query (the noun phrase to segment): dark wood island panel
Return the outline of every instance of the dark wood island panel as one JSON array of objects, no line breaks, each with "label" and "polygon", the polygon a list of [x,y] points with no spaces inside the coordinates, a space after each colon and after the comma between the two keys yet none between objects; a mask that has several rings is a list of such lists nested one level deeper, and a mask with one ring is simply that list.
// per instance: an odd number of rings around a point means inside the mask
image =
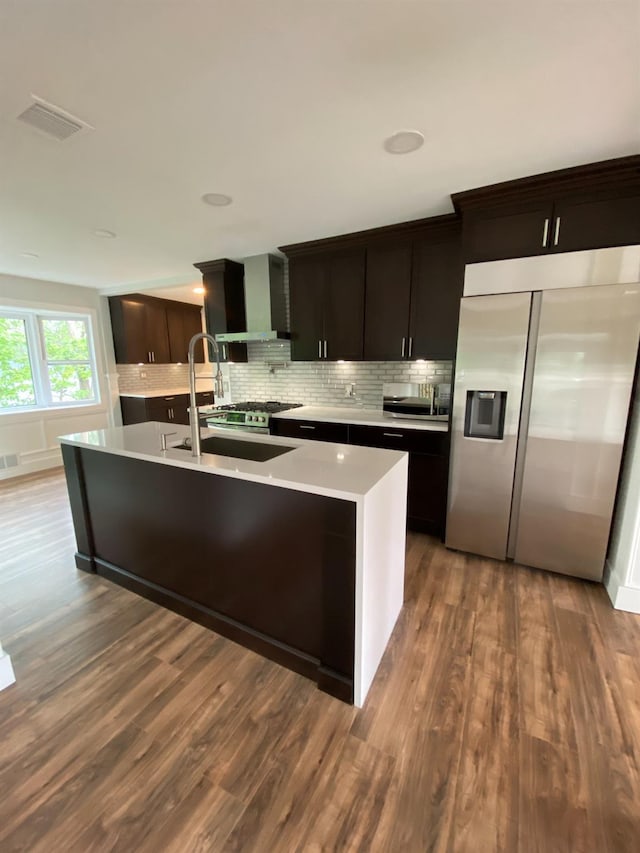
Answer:
[{"label": "dark wood island panel", "polygon": [[62,449],[78,547],[77,568],[95,572],[195,621],[317,682],[321,689],[347,702],[353,702],[355,610],[355,540],[356,508],[354,502],[62,444]]}]

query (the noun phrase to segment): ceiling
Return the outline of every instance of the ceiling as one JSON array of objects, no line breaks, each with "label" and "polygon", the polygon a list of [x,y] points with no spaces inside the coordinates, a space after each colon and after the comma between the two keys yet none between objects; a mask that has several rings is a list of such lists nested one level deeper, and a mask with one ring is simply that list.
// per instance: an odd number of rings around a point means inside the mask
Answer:
[{"label": "ceiling", "polygon": [[[451,211],[449,193],[502,180],[640,151],[640,8],[638,0],[579,2],[376,0],[144,0],[2,0],[0,14],[0,272],[112,290],[196,282],[193,262],[222,257],[240,258],[290,243]],[[31,92],[77,116],[95,128],[59,143],[15,119],[31,102]],[[381,142],[395,131],[408,127],[425,133],[421,150],[404,156],[386,154]],[[232,206],[215,208],[200,202],[206,191],[232,195]],[[116,239],[97,238],[95,229],[115,231]]]}]

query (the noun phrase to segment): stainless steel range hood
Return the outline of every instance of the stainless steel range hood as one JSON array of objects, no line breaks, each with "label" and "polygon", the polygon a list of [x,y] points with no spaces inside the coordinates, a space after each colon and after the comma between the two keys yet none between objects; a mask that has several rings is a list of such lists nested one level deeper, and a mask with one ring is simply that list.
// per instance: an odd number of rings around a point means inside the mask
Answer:
[{"label": "stainless steel range hood", "polygon": [[290,335],[286,330],[286,310],[284,276],[284,259],[273,255],[263,254],[244,259],[244,279],[247,332],[238,332],[216,333],[216,339],[223,343],[237,343],[289,339]]}]

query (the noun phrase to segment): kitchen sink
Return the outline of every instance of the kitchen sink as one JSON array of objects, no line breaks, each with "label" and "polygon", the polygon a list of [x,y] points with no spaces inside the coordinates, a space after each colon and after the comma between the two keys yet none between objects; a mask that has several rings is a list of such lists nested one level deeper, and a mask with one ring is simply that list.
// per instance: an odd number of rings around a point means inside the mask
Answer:
[{"label": "kitchen sink", "polygon": [[[296,449],[295,447],[264,443],[215,436],[201,439],[201,452],[206,453],[260,462],[267,461]],[[173,449],[179,449],[191,451],[190,443],[185,442],[178,445],[174,445]]]}]

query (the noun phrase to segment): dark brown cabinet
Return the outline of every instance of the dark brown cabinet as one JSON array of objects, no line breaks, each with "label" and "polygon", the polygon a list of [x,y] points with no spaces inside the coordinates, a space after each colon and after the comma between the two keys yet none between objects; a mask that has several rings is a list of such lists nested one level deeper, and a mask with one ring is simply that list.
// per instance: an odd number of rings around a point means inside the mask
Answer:
[{"label": "dark brown cabinet", "polygon": [[270,423],[271,434],[284,437],[299,438],[405,451],[409,453],[407,508],[407,522],[408,528],[443,537],[446,514],[449,445],[449,432],[413,429],[392,424],[383,427],[346,423],[340,423],[273,417]]},{"label": "dark brown cabinet", "polygon": [[[120,397],[123,425],[127,425],[149,421],[155,421],[188,425],[189,421],[188,411],[189,405],[189,394],[176,394],[163,396],[142,398],[124,395]],[[212,405],[214,401],[213,392],[198,392],[196,396],[198,406]]]},{"label": "dark brown cabinet", "polygon": [[394,244],[383,241],[367,248],[366,277],[364,359],[375,361],[395,361],[406,358],[408,354],[409,320],[411,302],[412,242]]},{"label": "dark brown cabinet", "polygon": [[640,243],[640,156],[636,155],[515,180],[452,195],[455,209],[463,215],[463,250],[465,262],[478,262],[535,255],[621,246]]},{"label": "dark brown cabinet", "polygon": [[111,297],[109,301],[116,362],[120,364],[155,363],[169,363],[169,346],[166,311],[161,301],[137,293],[125,296]]},{"label": "dark brown cabinet", "polygon": [[271,434],[281,436],[339,443],[349,443],[349,429],[348,424],[313,421],[306,421],[281,418],[273,418],[271,422]]},{"label": "dark brown cabinet", "polygon": [[[205,290],[204,301],[205,322],[206,330],[211,334],[242,332],[247,330],[246,317],[243,264],[226,259],[218,259],[193,265],[202,272],[203,286]],[[220,343],[220,361],[245,362],[248,360],[246,343]],[[210,346],[209,358],[212,362],[216,359]]]},{"label": "dark brown cabinet", "polygon": [[365,274],[365,252],[363,248],[342,250],[290,257],[289,276],[292,340],[291,351],[293,360],[361,360],[363,355]]},{"label": "dark brown cabinet", "polygon": [[[190,337],[201,330],[201,310],[199,306],[137,294],[109,298],[116,362],[120,364],[161,364],[186,362]],[[201,347],[196,353],[196,361],[204,361],[203,351]]]},{"label": "dark brown cabinet", "polygon": [[[188,349],[191,338],[202,331],[202,325],[201,310],[199,306],[184,303],[167,301],[166,308],[170,355],[171,363],[188,363]],[[198,363],[204,362],[204,349],[200,342],[194,349],[194,360]]]},{"label": "dark brown cabinet", "polygon": [[409,528],[439,536],[443,536],[445,527],[448,470],[449,436],[447,432],[437,432],[392,426],[381,427],[349,425],[349,443],[366,446],[409,451],[407,510],[407,521]]},{"label": "dark brown cabinet", "polygon": [[410,240],[404,239],[394,245],[385,240],[367,247],[364,356],[366,360],[382,361],[408,359],[452,359],[455,353],[459,307],[463,283],[463,267],[460,249],[460,233],[458,219],[452,215],[432,219],[430,224]]}]

